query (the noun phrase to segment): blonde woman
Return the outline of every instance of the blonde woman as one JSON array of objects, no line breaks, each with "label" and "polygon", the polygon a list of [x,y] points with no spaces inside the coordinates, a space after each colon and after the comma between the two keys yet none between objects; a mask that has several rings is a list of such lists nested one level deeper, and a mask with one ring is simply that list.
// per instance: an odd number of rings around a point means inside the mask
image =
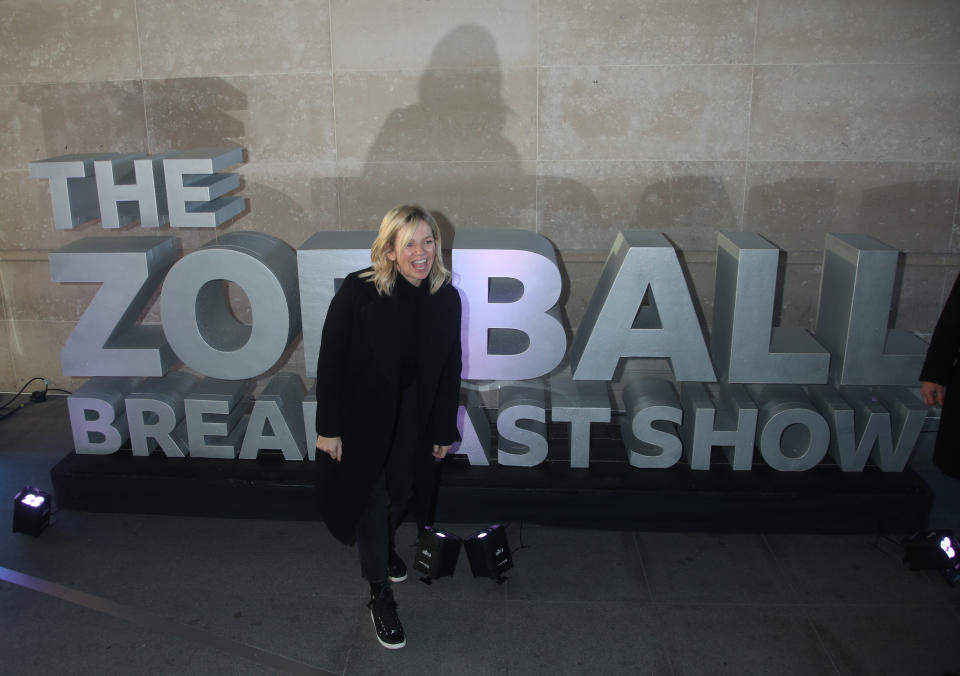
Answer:
[{"label": "blonde woman", "polygon": [[435,461],[445,456],[451,444],[460,439],[456,424],[461,368],[461,300],[440,257],[441,236],[434,218],[420,206],[399,206],[386,214],[371,250],[372,267],[348,274],[331,302],[323,329],[317,372],[317,455],[318,485],[321,514],[332,535],[346,544],[357,543],[362,575],[370,584],[370,613],[381,645],[394,650],[406,644],[390,583],[406,580],[406,565],[394,549],[393,536],[417,485],[419,495],[430,495]]}]

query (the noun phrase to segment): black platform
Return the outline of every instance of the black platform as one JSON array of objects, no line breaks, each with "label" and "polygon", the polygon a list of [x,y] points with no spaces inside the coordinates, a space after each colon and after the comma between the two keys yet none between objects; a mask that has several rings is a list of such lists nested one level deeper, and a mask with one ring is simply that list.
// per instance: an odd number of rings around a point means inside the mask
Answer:
[{"label": "black platform", "polygon": [[[597,438],[590,469],[570,469],[566,456],[566,442],[551,434],[550,460],[533,469],[501,466],[471,467],[463,457],[451,457],[442,463],[437,513],[437,522],[460,523],[527,522],[578,527],[684,531],[843,532],[909,533],[925,527],[933,497],[925,482],[913,472],[885,473],[869,466],[863,473],[845,473],[828,464],[802,473],[778,472],[760,463],[750,472],[736,472],[722,465],[707,471],[693,471],[681,463],[669,469],[635,469],[622,460],[623,448],[612,436]],[[265,457],[255,460],[220,460],[133,456],[129,450],[107,456],[67,454],[51,471],[56,502],[62,508],[92,511],[300,520],[317,519],[313,464]]]}]

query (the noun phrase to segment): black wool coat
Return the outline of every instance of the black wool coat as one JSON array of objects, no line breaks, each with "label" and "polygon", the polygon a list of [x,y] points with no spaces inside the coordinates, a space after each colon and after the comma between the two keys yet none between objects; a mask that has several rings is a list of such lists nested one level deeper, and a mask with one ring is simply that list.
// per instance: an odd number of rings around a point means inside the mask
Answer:
[{"label": "black wool coat", "polygon": [[945,386],[946,391],[934,453],[934,463],[945,473],[955,478],[960,478],[960,399],[960,276],[957,277],[935,328],[920,377],[920,381],[929,381]]},{"label": "black wool coat", "polygon": [[[396,337],[400,308],[395,294],[380,296],[373,282],[360,278],[361,270],[348,274],[332,300],[325,320],[318,360],[316,392],[317,404],[316,427],[319,435],[342,438],[342,458],[339,463],[321,451],[317,453],[318,499],[321,515],[334,537],[347,544],[355,543],[357,523],[389,453],[400,399],[400,352]],[[461,301],[457,290],[448,283],[433,294],[424,294],[421,299],[416,382],[418,403],[416,456],[412,470],[414,482],[422,485],[433,472],[432,445],[448,445],[460,439],[457,424],[461,367]]]}]

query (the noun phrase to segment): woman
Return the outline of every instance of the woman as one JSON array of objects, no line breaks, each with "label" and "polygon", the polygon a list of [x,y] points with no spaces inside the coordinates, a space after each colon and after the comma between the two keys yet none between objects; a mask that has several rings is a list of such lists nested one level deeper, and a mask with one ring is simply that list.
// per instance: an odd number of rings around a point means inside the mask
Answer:
[{"label": "woman", "polygon": [[393,536],[416,486],[419,497],[431,493],[434,463],[445,456],[451,444],[460,439],[456,425],[461,369],[461,302],[440,257],[441,241],[437,223],[425,209],[417,206],[399,206],[386,214],[371,250],[372,267],[348,274],[331,302],[324,325],[317,369],[317,443],[318,486],[321,514],[331,533],[345,544],[357,543],[362,575],[370,584],[370,610],[380,644],[392,650],[406,645],[389,582],[406,579],[406,566],[394,549]]},{"label": "woman", "polygon": [[922,397],[925,404],[942,406],[940,421],[933,458],[935,464],[946,474],[954,478],[960,478],[960,429],[957,412],[960,407],[960,365],[957,360],[960,355],[960,276],[957,277],[936,325],[920,376]]}]

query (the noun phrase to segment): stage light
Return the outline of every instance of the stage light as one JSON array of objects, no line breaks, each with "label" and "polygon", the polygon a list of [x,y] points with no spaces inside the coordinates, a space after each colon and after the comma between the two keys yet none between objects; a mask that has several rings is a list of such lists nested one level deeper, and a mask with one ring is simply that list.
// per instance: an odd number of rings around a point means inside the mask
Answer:
[{"label": "stage light", "polygon": [[940,548],[946,556],[949,562],[948,566],[943,568],[942,572],[945,578],[951,586],[956,586],[960,581],[960,558],[958,558],[958,543],[951,535],[942,535],[939,544]]},{"label": "stage light", "polygon": [[904,551],[904,561],[908,563],[911,570],[934,569],[941,570],[950,584],[955,586],[960,580],[960,559],[958,559],[958,544],[949,530],[937,530],[928,532],[916,533],[903,541]]},{"label": "stage light", "polygon": [[413,568],[424,574],[423,581],[427,582],[447,575],[452,576],[456,566],[462,542],[460,538],[453,534],[426,525],[421,533]]},{"label": "stage light", "polygon": [[50,494],[27,485],[14,497],[13,532],[21,532],[38,537],[49,524],[52,500]]},{"label": "stage light", "polygon": [[940,539],[940,549],[947,555],[948,560],[952,560],[956,559],[956,547],[949,536],[945,536]]},{"label": "stage light", "polygon": [[498,584],[504,581],[503,573],[513,567],[512,557],[505,530],[501,525],[495,524],[470,536],[466,541],[465,547],[474,577],[489,577],[496,580]]}]

